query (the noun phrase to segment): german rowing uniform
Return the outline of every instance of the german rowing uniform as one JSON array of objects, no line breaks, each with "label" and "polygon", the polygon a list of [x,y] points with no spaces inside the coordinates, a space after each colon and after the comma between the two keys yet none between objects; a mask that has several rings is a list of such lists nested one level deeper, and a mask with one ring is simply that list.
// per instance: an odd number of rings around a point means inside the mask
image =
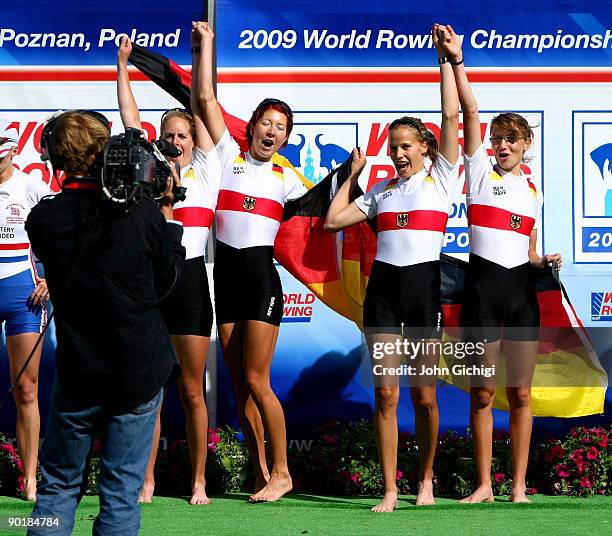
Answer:
[{"label": "german rowing uniform", "polygon": [[542,198],[527,174],[515,175],[503,171],[491,163],[482,145],[472,156],[465,158],[466,183],[470,245],[470,258],[465,284],[465,298],[462,310],[462,325],[466,328],[466,337],[492,342],[501,339],[501,325],[505,326],[504,338],[512,340],[538,340],[539,310],[536,290],[528,253],[531,232],[538,227],[542,205]]},{"label": "german rowing uniform", "polygon": [[176,203],[173,209],[173,218],[183,224],[182,244],[186,251],[186,259],[184,268],[170,295],[160,303],[160,311],[171,335],[196,335],[210,337],[213,323],[213,312],[204,257],[210,229],[213,222],[221,175],[221,167],[215,149],[206,153],[198,148],[194,148],[191,164],[181,169],[181,183],[186,189],[186,199]]},{"label": "german rowing uniform", "polygon": [[221,167],[216,153],[213,149],[207,153],[195,147],[191,164],[181,169],[181,180],[182,186],[186,187],[186,197],[184,201],[177,202],[174,206],[173,211],[175,220],[180,221],[183,225],[183,233],[182,244],[186,250],[186,259],[204,256],[210,228],[213,222],[221,175]]},{"label": "german rowing uniform", "polygon": [[376,184],[370,192],[355,200],[356,205],[370,218],[376,217],[378,234],[376,256],[370,276],[364,304],[364,326],[368,328],[394,332],[402,328],[405,336],[429,338],[441,336],[442,318],[440,300],[440,279],[439,260],[445,229],[458,181],[458,164],[452,165],[439,154],[429,172],[424,169],[407,179],[394,179]]},{"label": "german rowing uniform", "polygon": [[471,157],[465,157],[465,165],[470,252],[506,268],[512,268],[528,262],[529,238],[531,231],[538,228],[543,199],[528,175],[522,174],[518,176],[505,172],[492,164],[482,145]]},{"label": "german rowing uniform", "polygon": [[46,312],[44,307],[32,307],[29,302],[29,297],[37,284],[38,278],[32,256],[29,239],[25,231],[24,224],[31,209],[45,196],[52,194],[47,185],[39,180],[33,178],[14,168],[11,178],[0,185],[0,320],[5,323],[6,336],[24,333],[41,333],[46,320]]},{"label": "german rowing uniform", "polygon": [[281,222],[285,202],[300,197],[308,190],[293,170],[279,166],[271,161],[263,162],[254,159],[248,152],[242,153],[239,147],[226,130],[216,146],[223,171],[216,212],[217,249],[214,268],[215,304],[218,325],[246,320],[259,320],[276,325],[280,324],[283,302],[282,289],[279,276],[273,264],[273,247],[275,238]]}]

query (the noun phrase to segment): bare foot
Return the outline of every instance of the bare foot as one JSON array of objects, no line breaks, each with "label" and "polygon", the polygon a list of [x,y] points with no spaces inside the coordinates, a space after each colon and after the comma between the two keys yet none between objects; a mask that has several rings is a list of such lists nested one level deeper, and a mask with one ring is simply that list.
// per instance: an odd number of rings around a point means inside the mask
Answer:
[{"label": "bare foot", "polygon": [[435,505],[435,500],[433,494],[433,484],[432,480],[424,480],[419,482],[418,487],[418,491],[416,499],[416,506]]},{"label": "bare foot", "polygon": [[256,477],[255,481],[255,485],[253,495],[257,494],[260,491],[265,487],[270,479],[270,477],[268,473],[267,475],[263,475],[259,477]]},{"label": "bare foot", "polygon": [[36,502],[37,483],[35,478],[31,479],[26,479],[24,484],[24,488],[23,497],[26,501]]},{"label": "bare foot", "polygon": [[397,491],[387,491],[383,497],[380,503],[372,508],[372,512],[391,512],[398,506],[397,495]]},{"label": "bare foot", "polygon": [[510,494],[509,498],[509,502],[516,503],[531,503],[532,501],[526,497],[524,488],[513,488]]},{"label": "bare foot", "polygon": [[271,502],[276,501],[288,492],[292,490],[292,480],[287,472],[286,476],[273,475],[264,487],[258,492],[249,497],[249,502],[255,503],[264,502]]},{"label": "bare foot", "polygon": [[469,496],[459,501],[461,503],[471,503],[494,502],[494,497],[492,491],[491,485],[481,485]]},{"label": "bare foot", "polygon": [[146,478],[139,495],[138,502],[148,504],[152,503],[153,496],[154,492],[155,482],[153,481],[148,481]]},{"label": "bare foot", "polygon": [[192,496],[189,502],[190,505],[203,505],[208,504],[212,501],[207,497],[205,490],[205,482],[194,482],[192,489]]}]

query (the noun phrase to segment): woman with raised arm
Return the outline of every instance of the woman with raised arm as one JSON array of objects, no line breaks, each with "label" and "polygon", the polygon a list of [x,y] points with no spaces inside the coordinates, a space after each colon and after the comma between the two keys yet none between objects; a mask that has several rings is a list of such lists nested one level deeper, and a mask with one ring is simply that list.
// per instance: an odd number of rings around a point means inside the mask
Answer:
[{"label": "woman with raised arm", "polygon": [[[349,203],[349,197],[359,175],[356,171],[340,189],[331,204],[326,221],[326,230],[335,231],[377,216],[377,252],[366,291],[363,322],[372,359],[375,387],[374,426],[385,486],[385,494],[381,502],[373,508],[373,512],[391,512],[397,505],[396,475],[398,435],[397,412],[400,390],[398,376],[385,374],[386,368],[398,368],[402,358],[410,358],[409,364],[415,366],[410,381],[420,459],[420,466],[417,505],[434,505],[433,486],[433,465],[439,421],[436,400],[436,379],[420,372],[422,366],[438,365],[439,355],[437,351],[422,351],[415,355],[402,355],[396,350],[386,354],[386,348],[397,348],[404,339],[435,341],[441,338],[440,256],[446,224],[458,181],[458,99],[452,69],[440,52],[438,25],[433,25],[432,34],[439,58],[441,82],[442,120],[439,151],[436,139],[418,118],[403,117],[392,122],[389,127],[390,154],[399,177],[378,183],[365,195]],[[364,161],[355,150],[352,157],[363,167]]]},{"label": "woman with raised arm", "polygon": [[[272,162],[273,155],[287,143],[293,124],[293,115],[289,105],[277,99],[266,99],[257,106],[247,126],[249,150],[243,153],[228,131],[214,93],[212,81],[213,33],[206,22],[194,23],[193,33],[199,36],[202,48],[200,69],[199,98],[207,128],[216,146],[223,170],[216,215],[217,245],[214,269],[215,301],[218,329],[224,357],[231,372],[236,394],[239,419],[255,469],[255,493],[249,498],[253,502],[276,501],[293,488],[287,464],[286,430],[283,410],[270,384],[270,370],[282,315],[283,297],[280,278],[273,264],[273,247],[286,201],[300,197],[308,189],[291,169],[280,167]],[[263,425],[269,436],[272,453],[272,469],[269,474],[266,463],[263,440]]]},{"label": "woman with raised arm", "polygon": [[[175,109],[167,111],[162,117],[159,136],[180,150],[180,156],[168,160],[179,165],[182,185],[186,187],[186,200],[174,204],[174,218],[182,223],[184,229],[182,243],[186,250],[185,267],[171,294],[162,303],[160,307],[180,362],[182,373],[178,380],[179,395],[186,415],[187,437],[192,468],[192,495],[189,504],[206,504],[210,502],[205,491],[205,469],[207,449],[208,416],[204,398],[203,379],[213,320],[213,313],[204,258],[209,231],[213,220],[221,172],[214,146],[204,124],[196,96],[197,92],[198,53],[194,50],[191,111]],[[142,128],[137,105],[131,90],[127,67],[132,48],[130,40],[124,37],[118,51],[117,74],[117,88],[120,113],[124,127]],[[158,411],[153,447],[139,501],[147,503],[151,502],[154,490],[154,468],[160,433],[160,415]]]},{"label": "woman with raised arm", "polygon": [[[46,319],[45,304],[49,298],[46,281],[38,276],[33,261],[29,240],[24,228],[25,221],[31,209],[42,197],[52,192],[44,182],[30,177],[13,166],[13,158],[18,152],[18,130],[4,119],[0,119],[0,221],[3,231],[0,241],[0,295],[2,306],[0,310],[0,323],[4,324],[12,385],[24,365],[45,325]],[[23,465],[24,488],[23,497],[30,501],[36,500],[36,470],[39,450],[40,418],[38,403],[38,374],[42,348],[40,343],[13,391],[17,416],[16,429],[17,445]]]},{"label": "woman with raised arm", "polygon": [[[531,276],[532,268],[543,269],[556,261],[560,267],[562,260],[558,253],[539,256],[537,252],[537,229],[541,213],[542,199],[531,180],[521,167],[533,142],[533,131],[525,118],[515,113],[502,113],[491,121],[490,138],[495,164],[491,163],[481,140],[481,125],[477,105],[464,68],[461,42],[450,25],[443,29],[442,47],[453,68],[463,114],[466,184],[470,246],[469,268],[466,278],[462,320],[466,337],[486,342],[480,363],[488,367],[497,364],[500,350],[501,326],[504,326],[504,351],[506,359],[506,393],[510,409],[510,431],[512,452],[513,480],[510,502],[527,502],[525,477],[527,468],[532,423],[531,384],[538,346],[539,310],[534,280]],[[478,481],[477,489],[461,502],[474,503],[493,501],[491,481],[492,437],[493,424],[492,409],[496,386],[495,379],[471,377],[470,413]]]}]

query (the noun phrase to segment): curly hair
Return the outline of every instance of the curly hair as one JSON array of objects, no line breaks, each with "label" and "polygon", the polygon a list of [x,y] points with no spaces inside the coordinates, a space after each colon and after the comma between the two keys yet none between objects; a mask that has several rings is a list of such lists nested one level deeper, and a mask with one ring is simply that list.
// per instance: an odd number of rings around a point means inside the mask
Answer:
[{"label": "curly hair", "polygon": [[63,169],[68,176],[75,176],[94,175],[101,169],[103,152],[109,139],[110,133],[109,127],[91,113],[82,110],[66,112],[59,116],[52,135],[52,140],[54,160],[52,164],[58,169]]},{"label": "curly hair", "polygon": [[434,162],[438,154],[438,142],[434,134],[430,130],[426,128],[424,124],[420,119],[414,117],[404,116],[393,121],[389,126],[389,132],[402,127],[406,127],[410,128],[414,131],[419,142],[426,144],[427,148],[426,156],[433,162]]}]

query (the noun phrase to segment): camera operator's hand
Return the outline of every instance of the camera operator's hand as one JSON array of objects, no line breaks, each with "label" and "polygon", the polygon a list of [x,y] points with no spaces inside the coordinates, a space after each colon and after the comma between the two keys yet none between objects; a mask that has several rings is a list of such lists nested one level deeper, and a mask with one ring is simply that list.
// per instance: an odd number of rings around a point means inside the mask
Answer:
[{"label": "camera operator's hand", "polygon": [[128,37],[123,37],[118,48],[117,57],[117,61],[118,65],[127,67],[128,60],[132,52],[132,43]]},{"label": "camera operator's hand", "polygon": [[166,220],[173,219],[173,207],[175,202],[173,190],[175,186],[181,186],[181,180],[174,166],[171,166],[171,175],[167,181],[166,189],[162,198],[159,203],[160,209]]}]

